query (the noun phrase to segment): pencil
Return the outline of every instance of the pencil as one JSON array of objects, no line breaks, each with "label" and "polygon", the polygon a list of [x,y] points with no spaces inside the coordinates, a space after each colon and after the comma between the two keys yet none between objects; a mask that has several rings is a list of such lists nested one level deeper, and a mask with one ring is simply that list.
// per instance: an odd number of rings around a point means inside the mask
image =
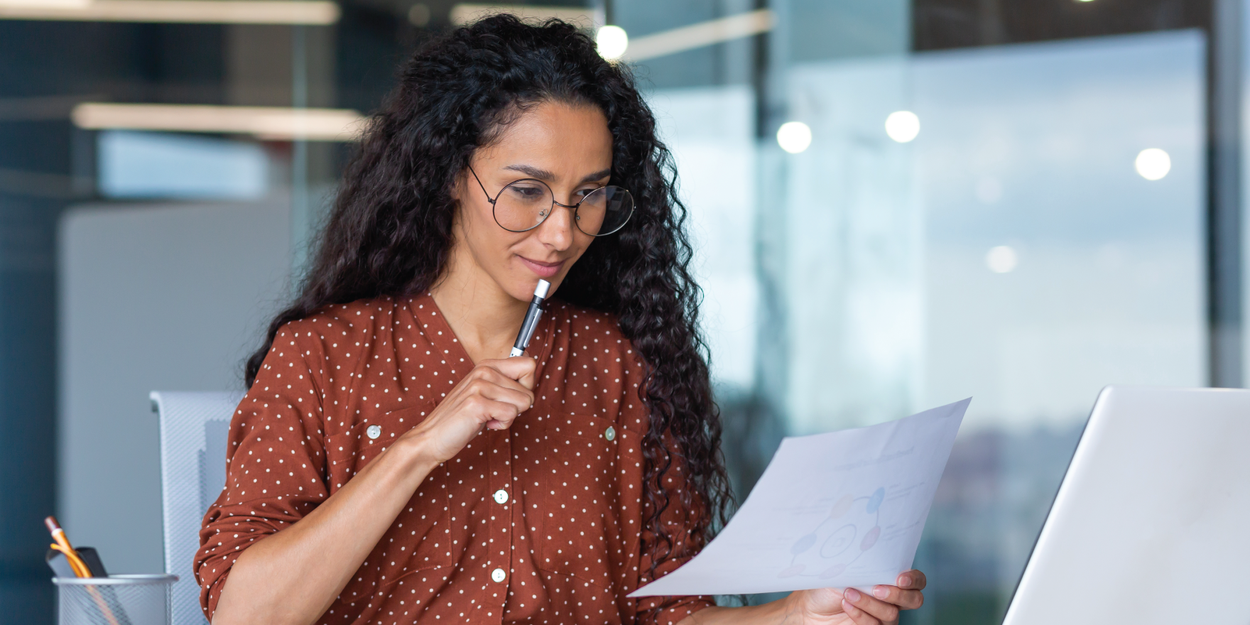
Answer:
[{"label": "pencil", "polygon": [[53,548],[65,554],[67,560],[78,577],[94,577],[90,569],[73,548],[63,530],[54,516],[45,517],[45,523],[56,543]]},{"label": "pencil", "polygon": [[[77,577],[82,578],[89,578],[94,577],[90,569],[73,548],[65,533],[54,516],[47,516],[44,521],[55,542],[51,547],[65,555]],[[86,589],[107,620],[110,625],[120,625],[107,603],[96,588],[88,585]]]}]

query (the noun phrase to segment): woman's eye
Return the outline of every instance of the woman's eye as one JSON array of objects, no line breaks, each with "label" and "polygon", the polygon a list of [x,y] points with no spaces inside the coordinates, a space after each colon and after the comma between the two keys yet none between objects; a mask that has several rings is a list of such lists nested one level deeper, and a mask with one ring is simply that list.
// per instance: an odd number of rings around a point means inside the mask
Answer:
[{"label": "woman's eye", "polygon": [[540,187],[516,185],[508,187],[509,193],[518,199],[529,201],[535,201],[545,196],[545,190]]}]

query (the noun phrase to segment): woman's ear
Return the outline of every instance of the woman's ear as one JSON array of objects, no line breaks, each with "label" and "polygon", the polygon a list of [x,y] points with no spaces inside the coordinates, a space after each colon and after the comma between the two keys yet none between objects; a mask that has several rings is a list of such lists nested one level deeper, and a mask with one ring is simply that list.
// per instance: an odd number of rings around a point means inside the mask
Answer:
[{"label": "woman's ear", "polygon": [[453,177],[453,179],[450,190],[450,196],[457,210],[465,197],[466,185],[466,170],[462,170]]},{"label": "woman's ear", "polygon": [[451,189],[450,196],[452,208],[452,229],[454,233],[461,226],[462,213],[462,209],[467,198],[466,173],[463,169],[460,173],[455,176]]}]

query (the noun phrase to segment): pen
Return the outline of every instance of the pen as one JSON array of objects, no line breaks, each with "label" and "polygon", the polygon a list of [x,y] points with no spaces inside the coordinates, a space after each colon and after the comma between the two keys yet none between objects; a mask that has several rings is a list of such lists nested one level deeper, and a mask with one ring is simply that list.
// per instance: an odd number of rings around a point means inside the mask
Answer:
[{"label": "pen", "polygon": [[549,292],[550,283],[545,280],[540,279],[536,287],[533,298],[527,310],[521,327],[509,357],[523,356],[542,313],[542,306]]}]

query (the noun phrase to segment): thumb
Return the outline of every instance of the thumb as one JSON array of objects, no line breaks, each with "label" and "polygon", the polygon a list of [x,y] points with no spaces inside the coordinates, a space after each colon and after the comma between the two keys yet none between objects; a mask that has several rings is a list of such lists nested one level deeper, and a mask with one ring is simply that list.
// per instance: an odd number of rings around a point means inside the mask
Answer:
[{"label": "thumb", "polygon": [[831,616],[843,613],[842,605],[843,595],[841,589],[833,588],[821,588],[800,591],[808,609],[812,613],[824,616]]}]

